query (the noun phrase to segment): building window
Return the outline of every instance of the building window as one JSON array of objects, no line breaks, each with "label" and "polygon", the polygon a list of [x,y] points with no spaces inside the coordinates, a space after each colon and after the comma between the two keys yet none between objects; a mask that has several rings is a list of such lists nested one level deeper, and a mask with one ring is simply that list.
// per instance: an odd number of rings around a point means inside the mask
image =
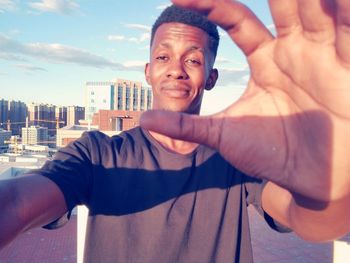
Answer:
[{"label": "building window", "polygon": [[141,91],[140,106],[141,111],[145,110],[145,90],[142,86]]},{"label": "building window", "polygon": [[125,109],[128,110],[130,110],[130,88],[128,85],[126,88],[126,104],[125,102],[126,106]]},{"label": "building window", "polygon": [[138,110],[138,90],[136,86],[134,86],[133,91],[133,110],[136,111]]},{"label": "building window", "polygon": [[118,105],[117,109],[120,110],[122,110],[122,107],[123,103],[122,105],[123,99],[123,90],[122,86],[119,86],[118,84],[118,97],[117,101]]},{"label": "building window", "polygon": [[152,92],[149,88],[147,91],[147,109],[151,109],[152,105]]}]

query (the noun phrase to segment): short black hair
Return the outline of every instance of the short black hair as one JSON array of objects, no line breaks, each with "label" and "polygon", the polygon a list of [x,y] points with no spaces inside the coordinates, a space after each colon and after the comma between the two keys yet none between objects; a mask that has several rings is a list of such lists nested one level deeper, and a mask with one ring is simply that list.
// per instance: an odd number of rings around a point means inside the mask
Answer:
[{"label": "short black hair", "polygon": [[175,22],[185,24],[196,27],[201,29],[207,33],[209,37],[209,41],[208,45],[210,50],[213,54],[215,59],[219,43],[219,35],[218,30],[216,25],[210,21],[204,16],[197,12],[179,7],[174,5],[172,5],[163,10],[163,11],[152,26],[151,39],[150,44],[152,45],[155,33],[159,26],[165,23],[170,23]]}]

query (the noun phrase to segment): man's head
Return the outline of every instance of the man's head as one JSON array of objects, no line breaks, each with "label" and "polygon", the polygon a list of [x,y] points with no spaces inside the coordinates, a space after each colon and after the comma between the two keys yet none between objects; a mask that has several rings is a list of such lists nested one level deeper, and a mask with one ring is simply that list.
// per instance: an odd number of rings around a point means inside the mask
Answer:
[{"label": "man's head", "polygon": [[164,10],[153,26],[152,31],[150,57],[150,62],[146,64],[145,73],[147,82],[152,86],[153,92],[153,108],[197,114],[199,113],[204,89],[209,90],[214,87],[218,76],[217,70],[213,67],[218,46],[219,36],[216,26],[198,13],[173,6],[171,6]]},{"label": "man's head", "polygon": [[209,35],[209,40],[208,44],[209,48],[212,52],[215,59],[219,43],[219,34],[216,25],[210,21],[204,16],[194,11],[189,10],[178,7],[173,4],[165,9],[157,19],[153,25],[152,28],[150,45],[152,46],[153,42],[154,36],[159,26],[165,23],[175,23],[173,22],[185,24],[196,27],[201,29]]}]

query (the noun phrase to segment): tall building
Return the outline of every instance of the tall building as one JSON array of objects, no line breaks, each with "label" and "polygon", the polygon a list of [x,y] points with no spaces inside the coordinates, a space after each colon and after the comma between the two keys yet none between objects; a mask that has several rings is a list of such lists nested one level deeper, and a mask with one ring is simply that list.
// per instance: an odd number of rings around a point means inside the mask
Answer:
[{"label": "tall building", "polygon": [[11,137],[12,134],[11,131],[4,130],[0,128],[0,153],[6,152],[9,147],[9,141]]},{"label": "tall building", "polygon": [[48,129],[47,127],[33,126],[35,125],[28,127],[26,127],[22,128],[22,144],[29,145],[48,145],[49,136],[48,135]]},{"label": "tall building", "polygon": [[98,112],[99,109],[111,109],[112,107],[111,103],[112,99],[112,93],[114,89],[114,83],[109,81],[104,81],[106,82],[87,82],[85,86],[85,119],[88,120],[92,120],[93,114],[97,112]]},{"label": "tall building", "polygon": [[9,119],[11,124],[10,127],[11,130],[13,135],[20,135],[21,133],[21,128],[25,126],[25,123],[28,112],[27,111],[27,107],[25,103],[20,101],[10,101],[9,104]]},{"label": "tall building", "polygon": [[0,102],[0,128],[6,129],[6,125],[8,120],[8,105],[9,105],[7,100],[1,99]]},{"label": "tall building", "polygon": [[144,87],[141,82],[132,81],[130,80],[117,79],[113,81],[99,82],[87,82],[85,86],[85,108],[86,112],[85,117],[86,120],[92,120],[93,114],[98,112],[100,110],[112,110],[135,111],[143,111],[151,108],[152,104],[152,90],[148,87]]},{"label": "tall building", "polygon": [[59,128],[61,128],[67,125],[67,107],[65,106],[59,106],[55,108],[57,109],[56,110],[55,119],[58,120]]},{"label": "tall building", "polygon": [[67,119],[66,126],[70,126],[77,125],[79,124],[79,120],[84,120],[85,116],[85,109],[84,107],[74,106],[68,106],[67,109]]},{"label": "tall building", "polygon": [[11,130],[13,135],[19,135],[21,132],[21,128],[25,126],[25,121],[27,114],[27,107],[25,103],[20,101],[8,101],[3,99],[1,100],[0,101],[0,128]]},{"label": "tall building", "polygon": [[56,134],[56,127],[57,123],[56,118],[56,106],[47,104],[42,104],[32,103],[28,105],[28,111],[29,121],[31,125],[37,126],[39,125],[43,127],[47,127],[49,135],[51,136]]}]

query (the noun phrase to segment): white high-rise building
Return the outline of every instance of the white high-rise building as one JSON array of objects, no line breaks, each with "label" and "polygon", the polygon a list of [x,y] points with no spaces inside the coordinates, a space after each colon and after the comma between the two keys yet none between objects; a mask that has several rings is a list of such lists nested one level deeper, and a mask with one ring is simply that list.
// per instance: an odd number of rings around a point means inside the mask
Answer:
[{"label": "white high-rise building", "polygon": [[104,82],[87,82],[85,86],[85,119],[88,120],[92,120],[92,117],[94,113],[101,109],[111,109],[111,94],[114,86],[113,82],[106,81]]},{"label": "white high-rise building", "polygon": [[115,79],[117,80],[102,82],[87,82],[85,86],[85,120],[92,120],[93,115],[100,110],[113,110],[136,111],[142,111],[150,109],[152,105],[152,90],[148,87],[144,87],[141,82],[121,79]]},{"label": "white high-rise building", "polygon": [[22,128],[22,144],[29,145],[47,145],[48,143],[49,136],[48,135],[48,127],[32,126],[30,127],[26,127]]}]

